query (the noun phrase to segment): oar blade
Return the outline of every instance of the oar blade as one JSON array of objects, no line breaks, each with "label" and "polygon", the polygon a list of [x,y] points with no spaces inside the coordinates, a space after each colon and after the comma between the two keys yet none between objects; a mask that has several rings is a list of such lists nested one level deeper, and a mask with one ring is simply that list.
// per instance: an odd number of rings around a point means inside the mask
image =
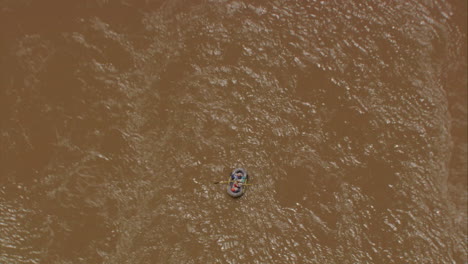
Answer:
[{"label": "oar blade", "polygon": [[214,184],[227,183],[226,181],[217,181],[219,182],[214,182]]}]

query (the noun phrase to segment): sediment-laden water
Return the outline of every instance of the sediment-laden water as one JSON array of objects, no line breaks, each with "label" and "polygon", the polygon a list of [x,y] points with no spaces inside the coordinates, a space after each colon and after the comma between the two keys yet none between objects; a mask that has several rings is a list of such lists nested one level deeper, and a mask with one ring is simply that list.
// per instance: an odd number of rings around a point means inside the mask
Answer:
[{"label": "sediment-laden water", "polygon": [[[0,263],[467,263],[467,201],[467,131],[466,4],[461,1],[265,1],[58,1],[0,1],[0,118],[1,152],[0,167]],[[234,200],[225,193],[226,186],[212,183],[226,179],[231,171],[239,166],[248,170],[252,184],[244,196]]]}]

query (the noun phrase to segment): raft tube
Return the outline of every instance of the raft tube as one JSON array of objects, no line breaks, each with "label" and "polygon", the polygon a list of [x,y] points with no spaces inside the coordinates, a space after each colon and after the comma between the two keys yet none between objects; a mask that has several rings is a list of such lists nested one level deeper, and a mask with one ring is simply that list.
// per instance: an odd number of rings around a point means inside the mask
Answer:
[{"label": "raft tube", "polygon": [[229,183],[227,187],[227,193],[232,197],[236,198],[241,196],[245,193],[246,187],[246,186],[241,185],[236,192],[233,192],[232,189],[234,184],[233,179],[237,173],[241,173],[242,174],[242,178],[237,180],[243,184],[246,184],[248,180],[248,176],[247,171],[241,168],[236,168],[231,174],[229,178]]}]

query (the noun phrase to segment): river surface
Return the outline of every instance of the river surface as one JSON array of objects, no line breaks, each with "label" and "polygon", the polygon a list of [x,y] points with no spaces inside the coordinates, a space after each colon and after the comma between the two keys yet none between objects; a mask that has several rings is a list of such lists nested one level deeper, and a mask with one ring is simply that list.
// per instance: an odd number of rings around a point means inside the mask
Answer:
[{"label": "river surface", "polygon": [[[0,0],[0,264],[58,263],[319,263],[467,263],[467,29],[466,2],[441,0],[349,1],[281,0],[272,1],[183,0],[144,0],[126,1]],[[212,183],[227,180],[229,173],[238,166],[248,170],[252,184],[240,199],[228,197],[225,185]]]}]

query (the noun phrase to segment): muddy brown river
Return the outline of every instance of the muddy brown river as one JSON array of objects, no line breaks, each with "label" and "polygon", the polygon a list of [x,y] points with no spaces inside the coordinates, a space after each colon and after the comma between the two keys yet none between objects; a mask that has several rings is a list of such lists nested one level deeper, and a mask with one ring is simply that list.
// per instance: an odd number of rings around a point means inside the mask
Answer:
[{"label": "muddy brown river", "polygon": [[[55,0],[0,0],[0,264],[170,263],[278,263],[352,264],[357,263],[400,263],[404,264],[467,263],[467,3],[459,0],[331,1],[299,0],[252,1],[242,0],[93,0],[77,1]],[[251,184],[244,195],[236,200],[227,194],[226,185],[213,183],[228,180],[229,172],[238,167],[247,169]]]}]

